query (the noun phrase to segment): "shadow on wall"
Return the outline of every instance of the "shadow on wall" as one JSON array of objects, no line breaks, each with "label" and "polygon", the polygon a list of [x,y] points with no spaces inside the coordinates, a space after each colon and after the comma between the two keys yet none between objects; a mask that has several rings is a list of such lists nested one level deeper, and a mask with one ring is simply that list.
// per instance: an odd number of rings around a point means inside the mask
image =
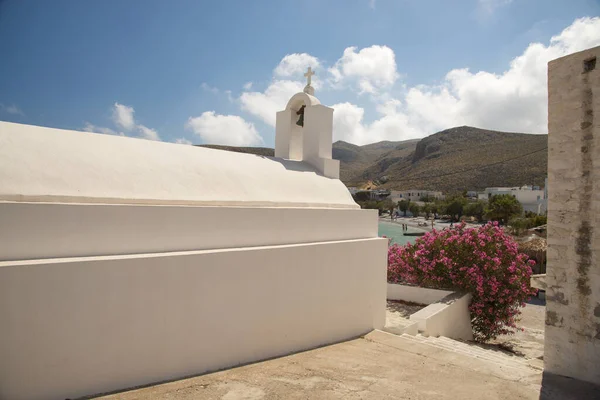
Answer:
[{"label": "shadow on wall", "polygon": [[590,383],[545,372],[543,374],[542,385],[539,400],[600,400],[600,386]]}]

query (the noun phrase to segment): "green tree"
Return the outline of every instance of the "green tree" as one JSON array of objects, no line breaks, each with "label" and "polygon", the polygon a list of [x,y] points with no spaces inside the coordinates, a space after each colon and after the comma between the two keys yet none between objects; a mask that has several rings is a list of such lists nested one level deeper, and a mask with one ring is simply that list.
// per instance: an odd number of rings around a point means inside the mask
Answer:
[{"label": "green tree", "polygon": [[489,200],[486,210],[486,215],[489,219],[501,222],[503,224],[505,224],[513,217],[521,215],[523,210],[521,205],[513,195],[506,194],[492,196]]},{"label": "green tree", "polygon": [[439,200],[434,201],[436,202],[430,203],[430,210],[434,215],[435,218],[439,212],[440,213],[441,208]]},{"label": "green tree", "polygon": [[472,216],[476,218],[480,222],[481,222],[485,213],[486,206],[486,202],[482,200],[476,200],[478,201],[471,202],[466,204],[463,209],[463,213],[468,216]]},{"label": "green tree", "polygon": [[370,200],[370,193],[367,191],[360,191],[354,194],[354,200],[357,202],[366,201]]},{"label": "green tree", "polygon": [[[382,210],[389,211],[390,217],[392,216],[395,205],[393,201],[389,199],[384,199],[386,200],[381,201],[381,206]],[[380,214],[381,216],[381,211]]]},{"label": "green tree", "polygon": [[456,221],[460,220],[460,218],[463,214],[463,209],[467,202],[465,198],[460,195],[454,195],[454,196],[447,198],[445,202],[445,213],[451,216],[452,220]]},{"label": "green tree", "polygon": [[530,228],[530,223],[529,219],[525,218],[512,218],[508,223],[510,230],[513,235],[519,236],[523,234],[526,230]]},{"label": "green tree", "polygon": [[425,214],[427,219],[429,216],[432,211],[432,204],[430,203],[426,203],[422,206],[422,210]]},{"label": "green tree", "polygon": [[403,212],[404,217],[406,217],[407,210],[409,209],[409,201],[407,201],[403,199],[398,202],[398,206],[399,210]]},{"label": "green tree", "polygon": [[419,215],[420,210],[420,206],[419,205],[415,203],[411,203],[409,206],[409,209],[410,211],[415,217]]}]

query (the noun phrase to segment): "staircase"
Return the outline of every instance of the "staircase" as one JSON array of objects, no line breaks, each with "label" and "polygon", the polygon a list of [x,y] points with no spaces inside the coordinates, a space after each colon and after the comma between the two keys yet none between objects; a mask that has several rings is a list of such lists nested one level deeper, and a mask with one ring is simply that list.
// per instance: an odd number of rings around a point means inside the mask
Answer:
[{"label": "staircase", "polygon": [[527,359],[499,350],[474,343],[466,343],[441,336],[439,337],[426,337],[420,334],[414,335],[404,333],[398,336],[410,341],[431,346],[488,362],[506,368],[522,369],[524,367],[528,367],[540,370],[543,370],[543,361],[538,359]]},{"label": "staircase", "polygon": [[408,319],[403,317],[397,313],[393,313],[388,311],[386,315],[386,322],[385,326],[382,330],[396,335],[406,334],[411,335],[416,335],[418,332],[417,323]]}]

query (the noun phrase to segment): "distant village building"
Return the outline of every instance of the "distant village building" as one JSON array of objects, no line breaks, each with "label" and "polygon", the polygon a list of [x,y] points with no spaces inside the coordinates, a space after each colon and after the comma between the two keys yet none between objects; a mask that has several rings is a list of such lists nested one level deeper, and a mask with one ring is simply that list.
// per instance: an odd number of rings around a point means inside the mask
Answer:
[{"label": "distant village building", "polygon": [[421,201],[421,199],[426,197],[432,199],[443,199],[443,194],[439,191],[435,191],[423,190],[413,189],[415,190],[399,191],[391,191],[390,197],[392,201],[397,202],[402,200],[415,201]]},{"label": "distant village building", "polygon": [[478,194],[478,199],[483,200],[489,200],[492,196],[509,194],[516,198],[522,206],[524,211],[528,211],[543,215],[547,209],[546,191],[537,189],[531,186],[526,185],[519,187],[491,187],[487,188],[482,192]]},{"label": "distant village building", "polygon": [[350,194],[354,196],[359,190],[357,187],[347,187],[348,191],[349,189]]}]

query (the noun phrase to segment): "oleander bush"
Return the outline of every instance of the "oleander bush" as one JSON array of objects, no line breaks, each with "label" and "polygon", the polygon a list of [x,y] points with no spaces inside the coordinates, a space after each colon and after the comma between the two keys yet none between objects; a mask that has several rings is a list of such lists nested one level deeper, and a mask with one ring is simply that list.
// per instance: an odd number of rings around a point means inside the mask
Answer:
[{"label": "oleander bush", "polygon": [[491,222],[481,227],[467,228],[464,223],[458,224],[454,229],[434,230],[417,239],[414,244],[389,246],[388,255],[388,282],[393,283],[404,283],[439,289],[449,289],[472,294],[470,307],[472,326],[475,340],[484,342],[503,334],[513,333],[517,329],[516,318],[520,313],[519,307],[524,306],[528,298],[537,292],[530,287],[530,278],[535,261],[529,260],[527,254],[519,253],[517,242],[496,222]]}]

